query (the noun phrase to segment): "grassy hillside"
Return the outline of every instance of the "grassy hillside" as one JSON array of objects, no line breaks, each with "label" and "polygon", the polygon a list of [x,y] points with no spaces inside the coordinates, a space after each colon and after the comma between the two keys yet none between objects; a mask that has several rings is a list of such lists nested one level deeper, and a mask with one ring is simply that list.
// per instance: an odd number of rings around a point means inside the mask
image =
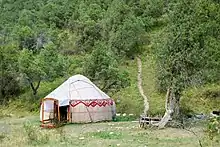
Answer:
[{"label": "grassy hillside", "polygon": [[136,60],[130,60],[132,61],[128,61],[120,68],[126,69],[129,73],[129,77],[131,80],[131,85],[128,87],[124,89],[123,89],[112,96],[115,100],[116,98],[116,102],[118,101],[120,102],[116,103],[117,105],[117,111],[121,113],[131,113],[138,114],[142,113],[142,112],[144,108],[143,102],[143,98],[141,96],[138,91],[137,82],[137,64]]},{"label": "grassy hillside", "polygon": [[185,91],[182,97],[181,102],[181,107],[187,111],[190,112],[202,113],[209,114],[211,111],[220,109],[220,85],[218,84],[209,84],[211,85],[206,85],[202,87],[192,88],[189,89]]}]

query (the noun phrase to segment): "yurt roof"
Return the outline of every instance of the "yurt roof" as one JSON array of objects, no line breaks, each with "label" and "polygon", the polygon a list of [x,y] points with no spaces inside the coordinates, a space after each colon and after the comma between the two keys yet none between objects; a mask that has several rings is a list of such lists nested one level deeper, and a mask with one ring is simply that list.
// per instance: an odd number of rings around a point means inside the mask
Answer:
[{"label": "yurt roof", "polygon": [[72,100],[83,100],[102,99],[106,99],[110,98],[109,96],[102,91],[86,77],[82,75],[75,75],[71,77],[58,87],[48,95],[44,98],[51,98],[55,99],[59,101],[59,105],[62,106],[69,105],[69,101]]}]

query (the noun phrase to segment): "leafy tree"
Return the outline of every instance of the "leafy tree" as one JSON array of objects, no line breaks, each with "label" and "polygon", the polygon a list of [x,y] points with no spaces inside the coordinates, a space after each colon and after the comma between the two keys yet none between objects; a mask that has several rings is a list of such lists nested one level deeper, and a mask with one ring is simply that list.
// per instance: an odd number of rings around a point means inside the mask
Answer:
[{"label": "leafy tree", "polygon": [[119,70],[118,65],[118,63],[115,58],[114,53],[110,50],[109,49],[107,44],[102,42],[97,42],[94,47],[93,51],[85,63],[84,68],[84,74],[97,83],[101,88],[104,92],[115,92],[129,85],[129,81],[127,72],[123,71],[123,72]]},{"label": "leafy tree", "polygon": [[135,55],[136,54],[141,53],[141,44],[142,46],[144,42],[143,35],[144,30],[143,27],[143,23],[140,19],[133,17],[130,18],[125,20],[124,20],[123,24],[118,26],[118,29],[114,31],[111,31],[109,37],[109,41],[108,41],[111,48],[118,56],[120,56],[124,55],[130,57]]},{"label": "leafy tree", "polygon": [[[219,74],[219,70],[211,70],[219,67],[220,60],[219,55],[220,51],[215,38],[220,36],[218,29],[219,24],[219,9],[219,5],[214,2],[210,1],[202,0],[198,2],[187,0],[179,1],[174,9],[170,14],[170,20],[165,39],[161,42],[161,46],[157,47],[156,53],[157,55],[158,75],[158,79],[160,86],[163,90],[167,89],[166,113],[165,113],[164,117],[159,125],[162,127],[165,125],[171,116],[179,117],[179,103],[182,92],[186,87],[194,85],[199,85],[205,83],[209,81],[206,73]],[[212,28],[219,33],[214,32],[209,28]]]},{"label": "leafy tree", "polygon": [[75,9],[75,5],[77,4],[77,0],[73,1],[67,0],[55,0],[51,1],[47,1],[47,3],[43,6],[40,9],[38,13],[38,17],[49,26],[54,26],[61,29],[63,28],[67,28],[68,24],[68,21],[73,14],[73,13]]},{"label": "leafy tree", "polygon": [[19,81],[18,77],[17,60],[17,46],[14,42],[13,44],[9,44],[3,45],[0,47],[0,85],[0,103],[2,103],[8,100],[9,97],[17,94],[20,92]]},{"label": "leafy tree", "polygon": [[76,46],[80,52],[90,51],[89,52],[91,51],[93,46],[94,46],[95,41],[100,40],[102,36],[101,37],[102,28],[100,23],[100,19],[101,21],[103,17],[103,13],[106,11],[101,7],[101,4],[98,4],[92,1],[83,1],[79,2],[76,8],[75,12],[70,19],[69,24],[70,29],[76,33],[78,38],[76,41]]},{"label": "leafy tree", "polygon": [[40,51],[40,53],[35,53],[31,50],[23,49],[20,54],[18,59],[19,63],[19,69],[20,71],[28,82],[33,92],[33,95],[37,95],[36,94],[42,80],[52,80],[55,78],[59,76],[63,76],[65,73],[65,62],[62,56],[59,56],[56,51],[55,46],[52,44],[48,44],[45,48]]},{"label": "leafy tree", "polygon": [[144,28],[144,24],[141,18],[135,17],[134,13],[132,12],[130,8],[124,1],[114,0],[111,4],[107,11],[105,15],[106,20],[103,20],[103,37],[108,43],[112,51],[118,56],[132,56],[141,51],[140,48],[143,43],[143,35],[145,32]]}]

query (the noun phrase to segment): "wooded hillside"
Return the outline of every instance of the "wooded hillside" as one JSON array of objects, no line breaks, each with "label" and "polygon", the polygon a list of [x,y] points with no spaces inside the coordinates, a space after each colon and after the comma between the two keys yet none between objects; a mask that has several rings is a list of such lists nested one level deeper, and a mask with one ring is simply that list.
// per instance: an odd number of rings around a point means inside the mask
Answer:
[{"label": "wooded hillside", "polygon": [[[79,0],[0,0],[0,37],[1,45],[0,54],[1,58],[0,79],[1,83],[0,104],[7,104],[8,100],[28,99],[37,103],[40,99],[70,76],[80,73],[86,76],[96,83],[102,90],[115,98],[122,97],[119,110],[122,111],[132,111],[131,105],[137,109],[141,109],[133,113],[142,113],[142,102],[137,87],[134,87],[134,74],[137,67],[134,59],[139,55],[142,59],[144,63],[143,68],[150,68],[154,78],[151,79],[147,69],[143,69],[143,78],[149,79],[142,82],[147,85],[146,89],[149,96],[154,98],[153,102],[163,102],[160,106],[164,106],[166,90],[170,91],[169,98],[171,102],[168,106],[176,116],[179,114],[179,109],[180,99],[185,96],[184,93],[187,90],[212,84],[219,85],[220,75],[220,2],[217,0],[181,0],[179,1],[173,0]],[[152,114],[161,114],[161,110],[157,112],[150,110]],[[43,86],[45,90],[39,94],[39,88]],[[136,97],[126,99],[126,97],[132,97],[132,89]],[[38,104],[30,108],[35,110],[38,108]],[[135,107],[132,101],[138,101]],[[149,92],[152,88],[154,94]],[[183,105],[187,107],[186,100]],[[147,84],[152,82],[155,83],[151,85]],[[26,93],[30,94],[30,90],[32,94],[27,96]]]}]

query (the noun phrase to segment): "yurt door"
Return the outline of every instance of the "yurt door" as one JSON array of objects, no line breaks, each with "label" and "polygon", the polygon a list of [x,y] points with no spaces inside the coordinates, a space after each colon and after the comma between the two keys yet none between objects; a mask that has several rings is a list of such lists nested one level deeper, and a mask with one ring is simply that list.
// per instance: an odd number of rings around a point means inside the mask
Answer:
[{"label": "yurt door", "polygon": [[49,121],[49,122],[53,122],[60,121],[60,117],[59,106],[58,101],[51,98],[47,98],[45,99],[44,99],[42,107],[42,122],[45,123]]},{"label": "yurt door", "polygon": [[58,101],[54,101],[54,113],[53,111],[54,115],[53,117],[55,121],[58,120],[59,120],[59,112]]}]

